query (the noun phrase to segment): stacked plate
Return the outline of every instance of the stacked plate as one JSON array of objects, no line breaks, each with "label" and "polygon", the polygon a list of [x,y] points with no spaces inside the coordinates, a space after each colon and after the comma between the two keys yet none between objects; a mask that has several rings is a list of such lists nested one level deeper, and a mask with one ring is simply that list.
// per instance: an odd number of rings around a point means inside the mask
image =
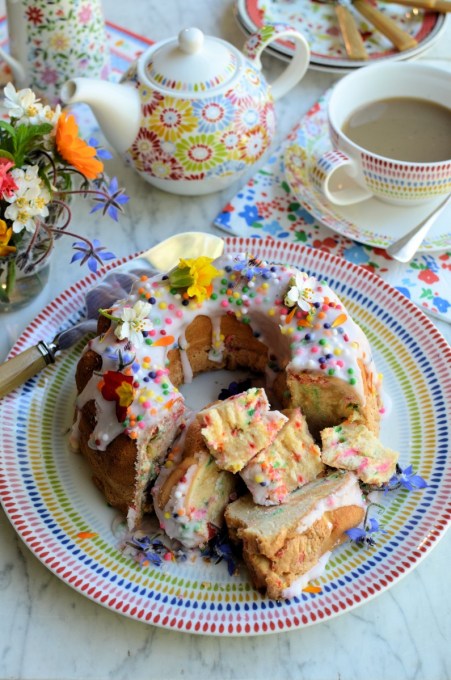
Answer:
[{"label": "stacked plate", "polygon": [[[417,44],[414,48],[401,52],[397,51],[389,40],[370,25],[365,19],[354,11],[354,16],[359,30],[364,38],[365,44],[369,57],[367,61],[348,60],[336,18],[333,0],[329,2],[322,0],[236,0],[235,13],[239,24],[249,36],[263,25],[269,23],[287,23],[303,33],[311,46],[311,57],[310,68],[337,73],[345,73],[362,66],[381,60],[406,60],[417,56],[430,47],[441,35],[445,27],[447,15],[394,4],[385,3],[378,8],[396,22],[398,26],[416,39]],[[272,44],[268,49],[274,56],[287,60],[293,55],[294,45],[288,41],[280,40]]]}]

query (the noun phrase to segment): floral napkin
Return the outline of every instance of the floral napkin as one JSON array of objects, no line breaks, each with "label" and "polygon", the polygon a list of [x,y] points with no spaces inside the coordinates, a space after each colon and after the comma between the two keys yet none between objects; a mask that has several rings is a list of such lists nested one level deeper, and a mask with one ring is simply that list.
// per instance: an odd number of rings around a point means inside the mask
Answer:
[{"label": "floral napkin", "polygon": [[[343,258],[379,275],[432,316],[451,323],[451,252],[420,253],[409,264],[401,264],[391,259],[384,249],[359,243],[335,232],[319,223],[295,198],[285,178],[283,158],[283,151],[303,123],[302,119],[288,137],[250,181],[223,209],[215,219],[215,225],[232,235],[260,238],[270,238],[286,240],[321,249]],[[327,97],[327,92],[306,116],[322,107]]]}]

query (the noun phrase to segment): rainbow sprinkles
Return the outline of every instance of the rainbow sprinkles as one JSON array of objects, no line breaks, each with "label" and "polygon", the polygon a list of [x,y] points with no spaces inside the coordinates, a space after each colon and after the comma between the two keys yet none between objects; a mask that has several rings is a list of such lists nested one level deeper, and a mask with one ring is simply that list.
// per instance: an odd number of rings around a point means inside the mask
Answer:
[{"label": "rainbow sprinkles", "polygon": [[[207,257],[181,260],[176,268],[164,275],[139,278],[126,300],[119,301],[109,310],[103,310],[99,336],[88,343],[77,370],[77,424],[80,450],[91,465],[96,483],[109,502],[127,515],[129,530],[135,530],[152,504],[151,489],[162,470],[174,472],[174,489],[180,481],[185,485],[198,474],[205,475],[212,455],[204,441],[197,445],[192,469],[176,474],[180,460],[169,455],[178,435],[190,426],[196,416],[188,411],[179,388],[181,384],[191,382],[199,372],[221,368],[243,367],[264,374],[267,392],[280,408],[301,409],[306,425],[317,439],[321,431],[355,417],[368,432],[377,435],[382,407],[379,394],[381,379],[375,368],[367,338],[327,283],[291,266],[269,263],[246,253],[227,254],[213,262]],[[358,463],[349,474],[358,476],[358,466],[368,464],[357,457]],[[388,472],[394,473],[394,463],[383,462]],[[292,496],[286,493],[275,497],[291,502]],[[203,498],[207,516],[209,499]]]}]

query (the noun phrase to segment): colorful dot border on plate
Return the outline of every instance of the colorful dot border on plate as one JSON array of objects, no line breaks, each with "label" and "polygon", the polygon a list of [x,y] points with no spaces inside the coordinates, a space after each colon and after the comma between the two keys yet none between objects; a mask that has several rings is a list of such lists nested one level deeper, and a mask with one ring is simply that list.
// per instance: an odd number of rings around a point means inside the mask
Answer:
[{"label": "colorful dot border on plate", "polygon": [[[162,570],[141,568],[100,534],[91,541],[77,541],[78,532],[97,527],[96,509],[77,510],[78,491],[62,473],[49,434],[55,426],[55,408],[61,408],[61,390],[73,389],[73,371],[82,345],[62,356],[59,362],[0,402],[2,450],[0,473],[0,496],[8,517],[27,545],[54,574],[90,599],[131,618],[175,630],[210,635],[254,635],[305,627],[346,612],[376,596],[410,571],[432,549],[451,521],[451,471],[447,458],[451,413],[450,347],[423,313],[383,280],[340,258],[295,244],[256,241],[244,238],[229,238],[225,242],[229,251],[252,250],[256,255],[270,260],[297,263],[312,273],[325,277],[344,299],[393,370],[392,380],[401,386],[410,429],[402,432],[403,439],[412,441],[408,459],[429,483],[427,490],[412,494],[398,493],[387,509],[389,532],[370,552],[347,545],[339,549],[321,582],[322,593],[304,593],[299,597],[275,603],[257,594],[244,579],[220,581],[223,575],[204,583],[202,574],[213,575],[222,565],[184,574],[176,563]],[[40,339],[46,323],[53,331],[79,320],[86,290],[98,281],[114,264],[74,285],[43,310],[19,339],[10,355],[16,354]]]}]

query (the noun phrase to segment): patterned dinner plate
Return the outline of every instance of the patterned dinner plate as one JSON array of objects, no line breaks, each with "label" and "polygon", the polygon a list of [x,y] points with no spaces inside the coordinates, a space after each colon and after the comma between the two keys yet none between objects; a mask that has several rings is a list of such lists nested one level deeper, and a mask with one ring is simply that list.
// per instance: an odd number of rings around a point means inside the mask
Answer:
[{"label": "patterned dinner plate", "polygon": [[[436,198],[421,205],[411,207],[393,206],[374,198],[349,206],[337,206],[329,202],[313,182],[312,175],[315,160],[331,148],[327,118],[327,105],[331,89],[303,118],[290,137],[284,153],[285,176],[294,194],[303,207],[320,222],[334,231],[354,240],[368,245],[385,248],[412,229],[431,213],[442,202],[443,197]],[[451,248],[451,205],[437,219],[417,252],[439,252]]]},{"label": "patterned dinner plate", "polygon": [[[319,66],[334,71],[338,68],[354,69],[381,60],[403,60],[415,57],[430,47],[441,35],[446,25],[447,15],[402,6],[392,3],[379,3],[378,8],[395,22],[402,29],[417,40],[417,44],[414,48],[400,52],[395,49],[390,41],[373,27],[359,14],[351,8],[359,30],[363,37],[369,59],[365,61],[351,60],[347,58],[337,22],[333,1],[323,0],[236,0],[235,13],[240,23],[247,33],[252,33],[267,23],[288,23],[305,35],[311,47],[311,67]],[[291,57],[295,46],[288,41],[278,40],[271,47],[271,53],[283,57]]]},{"label": "patterned dinner plate", "polygon": [[[384,375],[384,414],[381,439],[400,451],[401,467],[411,465],[429,484],[423,491],[396,490],[380,496],[384,508],[379,519],[387,533],[379,535],[375,546],[367,549],[348,542],[333,553],[324,575],[315,582],[317,592],[304,592],[298,597],[277,602],[265,598],[252,588],[243,564],[231,577],[224,563],[214,564],[199,556],[194,561],[164,562],[162,566],[142,566],[119,550],[114,530],[116,515],[93,486],[82,458],[70,450],[67,438],[73,415],[75,367],[83,349],[83,343],[60,355],[58,362],[0,401],[1,427],[0,499],[12,525],[34,554],[59,578],[90,599],[114,611],[143,622],[177,630],[201,634],[230,635],[262,634],[304,627],[343,614],[383,592],[412,569],[425,557],[443,534],[451,519],[451,464],[446,452],[449,445],[451,416],[450,348],[426,316],[411,302],[379,278],[342,259],[297,244],[255,241],[243,238],[225,239],[229,252],[249,251],[268,260],[295,264],[314,275],[327,279],[368,334],[378,368]],[[102,277],[102,273],[88,277],[59,296],[31,324],[12,349],[12,356],[81,318],[86,291]]]}]

